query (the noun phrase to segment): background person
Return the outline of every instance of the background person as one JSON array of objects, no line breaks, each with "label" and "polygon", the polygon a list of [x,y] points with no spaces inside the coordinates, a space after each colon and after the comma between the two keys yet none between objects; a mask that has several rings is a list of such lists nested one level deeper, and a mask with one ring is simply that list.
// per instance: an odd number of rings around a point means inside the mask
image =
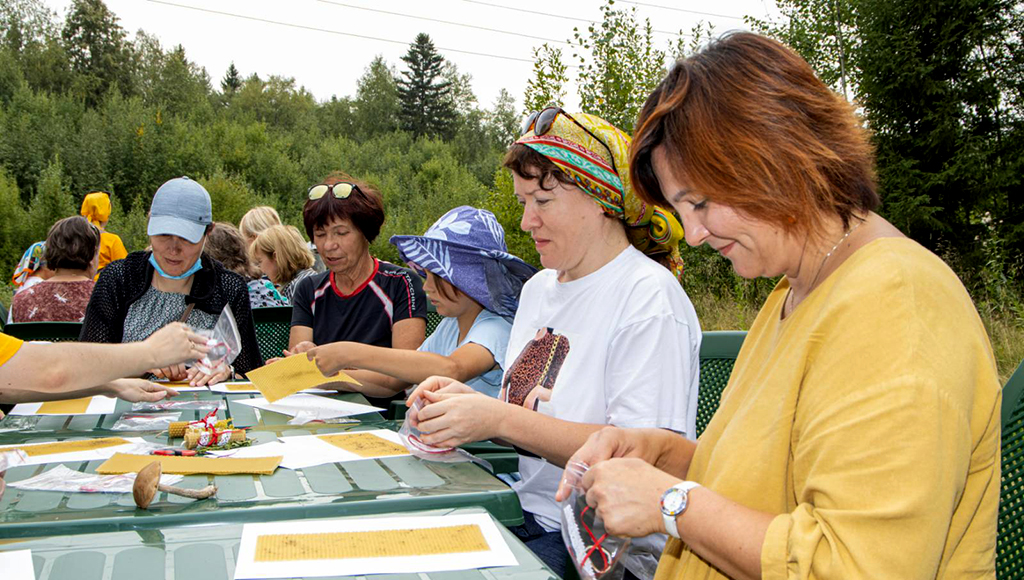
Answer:
[{"label": "background person", "polygon": [[276,225],[268,228],[259,234],[249,247],[250,259],[259,269],[276,287],[285,300],[284,305],[289,304],[299,283],[305,278],[317,274],[313,268],[314,257],[298,229],[293,226]]},{"label": "background person", "polygon": [[47,267],[44,257],[45,249],[45,242],[35,242],[26,250],[16,266],[12,278],[12,284],[15,289],[15,294],[33,286],[47,279],[53,275],[53,270]]},{"label": "background person", "polygon": [[[282,224],[279,214],[272,206],[257,206],[246,213],[240,221],[239,228],[247,243],[247,248],[252,245],[259,233],[273,226]],[[312,268],[318,273],[326,272],[326,267],[319,256],[314,243],[303,242],[314,257],[314,263]]]},{"label": "background person", "polygon": [[425,277],[424,287],[428,299],[444,318],[416,351],[378,347],[352,342],[336,342],[307,351],[308,358],[315,361],[325,376],[330,376],[343,369],[364,369],[347,372],[362,385],[346,384],[346,389],[378,397],[391,396],[434,375],[451,377],[486,395],[498,397],[511,324],[523,285],[537,270],[507,252],[503,228],[491,212],[467,206],[460,206],[448,212],[433,224],[423,236],[393,236],[390,241],[396,245],[403,260]]},{"label": "background person", "polygon": [[[262,365],[250,309],[246,284],[242,278],[208,257],[202,255],[207,236],[213,228],[210,196],[201,185],[186,176],[164,182],[153,197],[147,231],[153,251],[134,252],[124,259],[113,263],[101,273],[87,309],[80,338],[83,342],[137,342],[171,322],[182,321],[197,329],[212,329],[225,305],[231,305],[242,341],[241,351],[234,362],[234,370],[242,374]],[[226,368],[212,375],[198,374],[195,368],[186,370],[183,364],[154,370],[155,375],[173,380],[188,380],[197,385],[210,384],[227,379],[232,375],[232,368]]]},{"label": "background person", "polygon": [[97,270],[97,274],[111,262],[122,259],[128,255],[127,251],[120,237],[115,234],[105,230],[111,211],[111,204],[108,193],[103,192],[93,192],[85,196],[79,213],[100,231],[100,238],[99,258]]},{"label": "background person", "polygon": [[44,260],[51,265],[54,273],[50,278],[14,295],[11,306],[11,317],[14,322],[70,321],[78,323],[82,320],[93,289],[100,242],[100,231],[80,215],[59,220],[50,228],[45,245]]},{"label": "background person", "polygon": [[[419,413],[425,443],[447,447],[496,437],[517,447],[522,480],[514,484],[524,511],[525,524],[512,530],[561,577],[569,558],[560,531],[560,509],[554,498],[564,462],[595,432],[607,425],[666,428],[681,439],[695,436],[701,330],[694,309],[674,274],[682,271],[677,248],[683,229],[669,214],[636,199],[628,175],[628,136],[598,117],[549,108],[528,118],[524,134],[506,155],[504,164],[513,174],[516,197],[523,206],[522,229],[532,235],[544,269],[525,283],[509,340],[500,400],[479,396],[463,384],[435,377],[420,384],[409,400],[422,396],[429,402]],[[637,577],[647,578],[666,539],[662,535],[636,541],[625,566]],[[671,271],[644,254],[658,255],[674,266]]]},{"label": "background person", "polygon": [[875,189],[871,143],[852,106],[823,84],[799,55],[774,40],[748,33],[733,33],[677,64],[643,106],[633,147],[633,178],[648,203],[671,202],[683,219],[689,245],[708,244],[730,260],[736,273],[746,278],[783,276],[750,328],[716,413],[697,443],[654,430],[611,429],[598,433],[572,458],[592,465],[583,481],[588,499],[613,534],[638,535],[667,529],[676,536],[666,547],[658,569],[658,580],[736,578],[993,578],[999,493],[1000,388],[988,337],[968,294],[949,266],[873,212],[880,202]]},{"label": "background person", "polygon": [[245,241],[236,227],[226,222],[216,222],[213,231],[208,235],[205,250],[206,254],[219,262],[229,270],[241,276],[246,281],[251,308],[283,306],[289,304],[270,280],[262,276],[250,258]]}]

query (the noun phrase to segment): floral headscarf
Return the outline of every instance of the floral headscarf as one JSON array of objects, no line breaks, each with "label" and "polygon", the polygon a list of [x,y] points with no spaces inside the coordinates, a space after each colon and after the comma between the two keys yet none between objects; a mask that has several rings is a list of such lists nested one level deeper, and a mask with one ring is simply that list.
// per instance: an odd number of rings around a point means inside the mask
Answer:
[{"label": "floral headscarf", "polygon": [[25,282],[30,277],[43,265],[43,258],[45,250],[45,242],[35,242],[25,252],[16,267],[12,279],[12,284],[19,289]]},{"label": "floral headscarf", "polygon": [[[683,227],[670,211],[645,203],[636,196],[629,177],[629,157],[630,137],[601,118],[584,113],[559,113],[546,134],[536,136],[532,129],[515,142],[525,145],[549,159],[560,169],[572,178],[578,187],[593,197],[605,212],[623,221],[630,244],[648,255],[665,255],[670,268],[677,277],[681,277],[683,268],[678,245],[683,236]],[[591,132],[593,136],[575,123],[573,119]],[[608,159],[609,151],[615,159]]]}]

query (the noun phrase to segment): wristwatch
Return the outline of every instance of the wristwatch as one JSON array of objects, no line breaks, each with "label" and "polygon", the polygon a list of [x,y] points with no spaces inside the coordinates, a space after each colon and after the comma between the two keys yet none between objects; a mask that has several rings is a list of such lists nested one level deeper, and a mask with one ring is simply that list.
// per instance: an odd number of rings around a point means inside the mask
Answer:
[{"label": "wristwatch", "polygon": [[662,496],[661,501],[661,510],[663,517],[665,529],[668,534],[678,539],[680,536],[677,526],[677,517],[681,514],[686,511],[689,503],[688,496],[689,491],[696,487],[700,487],[698,483],[690,481],[683,481],[666,490]]}]

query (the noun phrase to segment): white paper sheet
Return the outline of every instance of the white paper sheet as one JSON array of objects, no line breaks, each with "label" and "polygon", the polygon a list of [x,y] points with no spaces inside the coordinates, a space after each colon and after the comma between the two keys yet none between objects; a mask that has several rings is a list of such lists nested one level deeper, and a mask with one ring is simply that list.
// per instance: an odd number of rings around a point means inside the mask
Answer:
[{"label": "white paper sheet", "polygon": [[348,402],[310,394],[298,393],[281,399],[274,403],[268,402],[265,398],[241,399],[236,399],[235,402],[270,411],[276,412],[294,417],[300,414],[306,414],[312,420],[320,420],[374,412],[384,412],[384,409],[362,404]]},{"label": "white paper sheet", "polygon": [[[277,441],[265,444],[228,450],[207,452],[210,456],[243,458],[282,456],[281,467],[295,470],[322,464],[369,459],[375,459],[379,457],[399,457],[405,455],[393,455],[364,457],[336,446],[321,439],[316,435],[283,437]],[[397,433],[384,429],[356,431],[337,433],[326,433],[322,435],[339,435],[361,433],[372,434],[404,447],[400,437]]]},{"label": "white paper sheet", "polygon": [[[111,458],[116,452],[128,452],[139,446],[149,447],[150,445],[143,439],[139,437],[121,437],[129,443],[120,445],[90,450],[34,456],[26,455],[25,460],[21,465],[36,465],[52,463],[75,462],[81,462]],[[47,442],[0,447],[0,452],[17,447],[23,448],[51,443]]]},{"label": "white paper sheet", "polygon": [[22,403],[15,405],[9,414],[12,415],[79,415],[108,414],[114,412],[117,399],[99,395],[93,397],[84,413],[40,413],[38,412],[44,403]]},{"label": "white paper sheet", "polygon": [[[210,390],[214,392],[240,394],[258,394],[260,392],[252,382],[243,381],[228,383],[221,383],[211,386]],[[337,394],[338,390],[317,388],[311,388],[300,391],[300,393],[315,394]],[[240,386],[250,387],[241,391],[236,388]],[[228,385],[237,387],[229,390]]]},{"label": "white paper sheet", "polygon": [[35,574],[30,550],[15,550],[13,551],[0,551],[0,568],[3,572],[3,580],[35,580]]},{"label": "white paper sheet", "polygon": [[[389,573],[393,574],[465,570],[491,567],[519,565],[491,517],[485,513],[437,516],[415,516],[334,520],[312,520],[248,524],[244,524],[234,578],[238,580],[307,577],[348,576]],[[255,562],[256,543],[260,535],[348,532],[402,529],[423,529],[457,525],[478,525],[489,547],[488,551],[402,557],[334,559],[330,560],[296,560],[272,562]]]},{"label": "white paper sheet", "polygon": [[[88,474],[72,470],[62,465],[58,465],[34,477],[7,484],[9,487],[26,490],[73,492],[90,493],[131,493],[137,473],[130,473],[115,475]],[[167,485],[174,485],[180,482],[185,476],[161,474],[160,484]]]}]

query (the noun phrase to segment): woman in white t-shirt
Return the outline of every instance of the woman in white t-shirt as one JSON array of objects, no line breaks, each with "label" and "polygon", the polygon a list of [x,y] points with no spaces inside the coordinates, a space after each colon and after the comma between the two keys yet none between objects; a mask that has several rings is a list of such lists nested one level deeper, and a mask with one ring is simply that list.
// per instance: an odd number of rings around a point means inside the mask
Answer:
[{"label": "woman in white t-shirt", "polygon": [[393,236],[390,240],[410,267],[426,278],[424,289],[430,301],[444,318],[416,351],[388,348],[346,341],[317,346],[306,354],[328,378],[345,368],[360,384],[343,383],[342,388],[375,397],[389,397],[433,375],[444,375],[463,381],[476,391],[492,397],[498,397],[511,325],[523,285],[537,270],[507,251],[503,228],[491,212],[468,206],[461,206],[449,211],[432,225],[423,236]]},{"label": "woman in white t-shirt", "polygon": [[[606,426],[664,428],[693,439],[695,435],[700,330],[696,315],[676,276],[682,272],[678,249],[683,229],[670,214],[636,199],[628,177],[629,137],[600,118],[585,114],[573,115],[553,106],[527,118],[524,134],[508,152],[504,164],[513,171],[516,196],[524,209],[521,228],[531,234],[545,268],[524,286],[505,358],[505,371],[499,400],[476,396],[471,389],[451,379],[436,377],[422,383],[409,399],[423,398],[427,404],[418,415],[426,444],[451,447],[472,441],[499,439],[517,447],[522,480],[515,484],[527,523],[512,530],[560,576],[564,575],[568,557],[559,532],[559,511],[554,499],[564,462],[596,431]],[[637,555],[626,559],[626,568],[639,577],[649,577],[665,540],[663,534],[640,541]]]}]

